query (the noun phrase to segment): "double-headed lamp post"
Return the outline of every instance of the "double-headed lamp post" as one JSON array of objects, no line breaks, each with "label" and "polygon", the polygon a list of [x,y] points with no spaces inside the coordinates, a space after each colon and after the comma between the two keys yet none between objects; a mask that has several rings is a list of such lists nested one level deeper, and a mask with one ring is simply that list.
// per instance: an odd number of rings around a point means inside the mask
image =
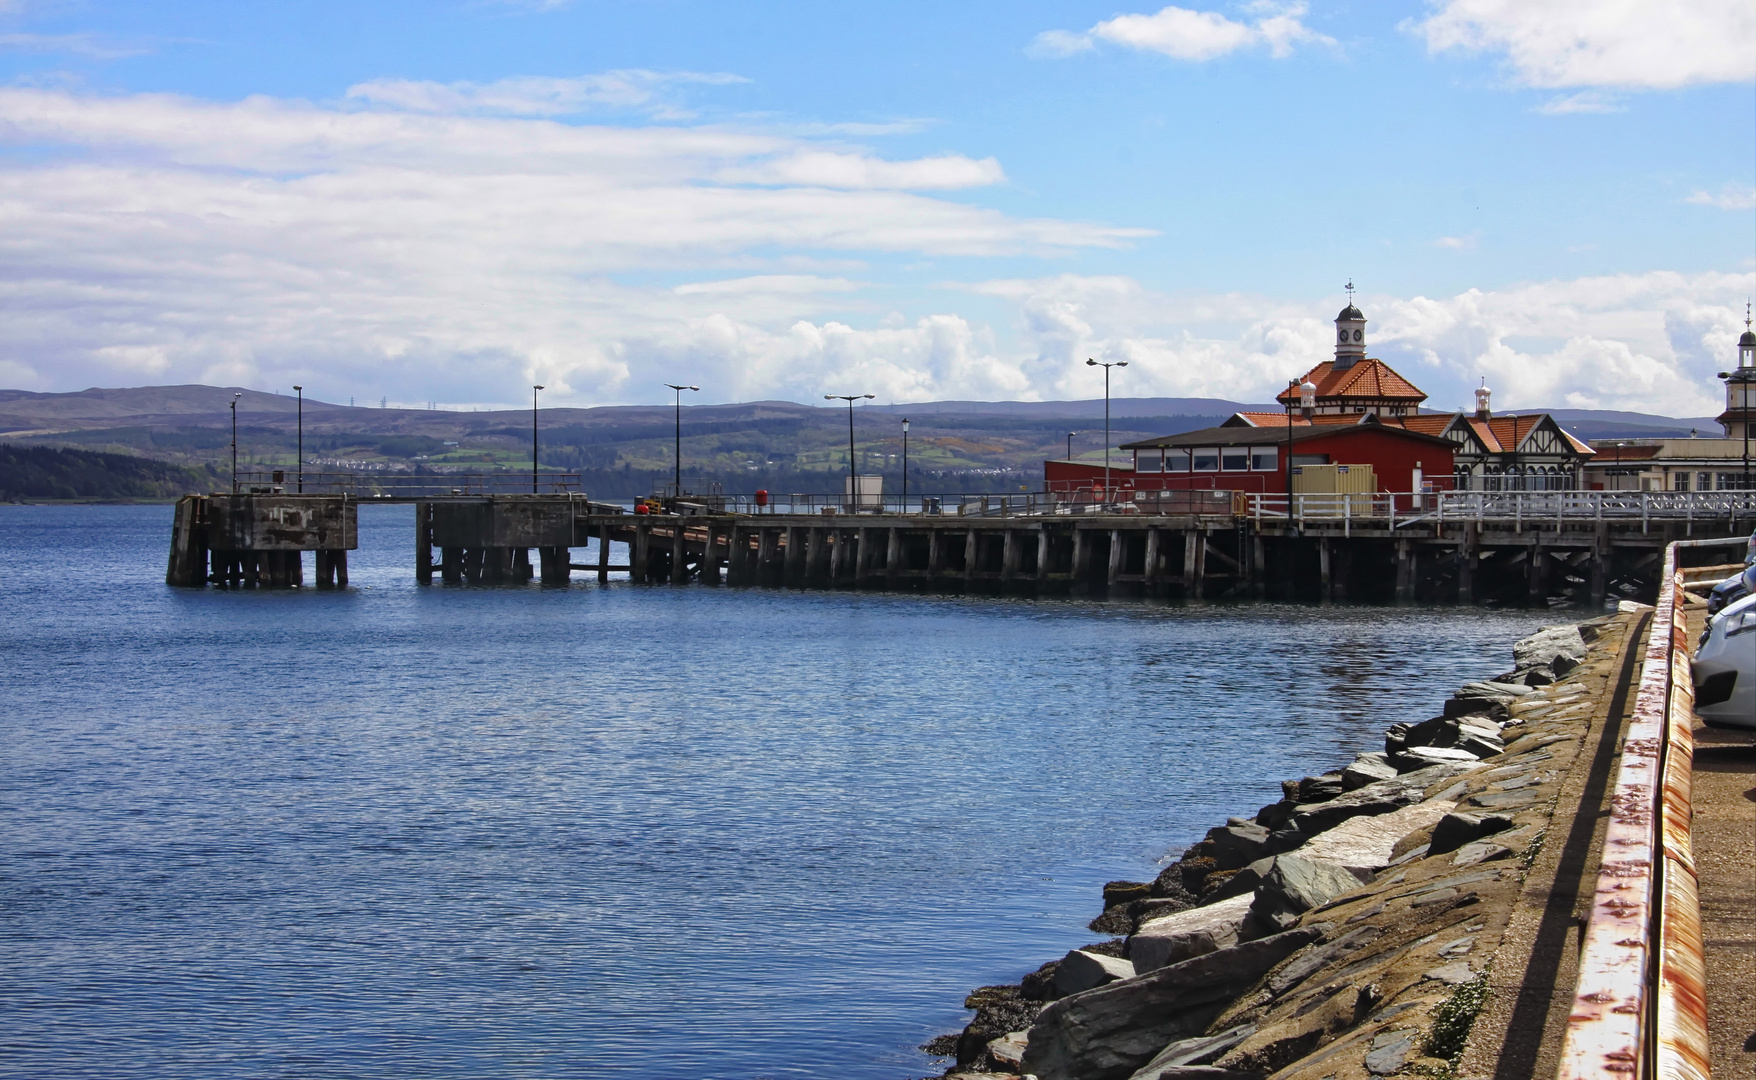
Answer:
[{"label": "double-headed lamp post", "polygon": [[1127,366],[1127,361],[1119,361],[1103,363],[1088,358],[1087,365],[1103,367],[1105,371],[1105,442],[1104,503],[1110,501],[1111,480],[1110,451],[1110,368]]},{"label": "double-headed lamp post", "polygon": [[533,412],[532,445],[533,468],[532,477],[532,493],[537,494],[539,490],[538,439],[538,393],[546,388],[540,384],[533,384]]},{"label": "double-headed lamp post", "polygon": [[302,386],[295,384],[294,388],[298,395],[297,430],[297,492],[302,494],[303,486],[302,420]]},{"label": "double-headed lamp post", "polygon": [[850,479],[849,484],[850,504],[856,512],[859,507],[859,496],[857,478],[857,467],[855,453],[853,406],[857,400],[873,399],[875,395],[869,393],[861,395],[824,395],[824,400],[842,400],[848,403],[849,447],[849,457]]},{"label": "double-headed lamp post", "polygon": [[674,464],[675,468],[674,479],[674,498],[680,498],[682,494],[680,479],[680,396],[684,390],[699,392],[699,386],[682,384],[663,384],[675,391],[675,411]]},{"label": "double-headed lamp post", "polygon": [[238,491],[237,446],[237,401],[242,396],[240,392],[235,392],[230,404],[232,433],[231,444],[232,470],[232,490],[235,495]]}]

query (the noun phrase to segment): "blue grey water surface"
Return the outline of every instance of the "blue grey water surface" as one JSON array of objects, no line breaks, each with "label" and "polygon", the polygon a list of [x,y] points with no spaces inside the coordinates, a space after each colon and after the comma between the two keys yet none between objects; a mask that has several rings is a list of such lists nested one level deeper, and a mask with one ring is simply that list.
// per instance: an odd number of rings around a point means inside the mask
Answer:
[{"label": "blue grey water surface", "polygon": [[351,590],[274,592],[168,589],[162,583],[171,511],[152,507],[0,507],[0,701],[0,1075],[42,1077],[780,1077],[897,1078],[936,1071],[917,1045],[966,1021],[960,999],[971,986],[1009,980],[1083,942],[1104,880],[1151,877],[1160,858],[1223,819],[1277,798],[1279,779],[1333,766],[1374,745],[1388,722],[1427,717],[1456,683],[1505,669],[1511,642],[1544,620],[1534,612],[1035,600],[574,583],[566,588],[419,588],[412,582],[412,516],[406,507],[363,507]]}]

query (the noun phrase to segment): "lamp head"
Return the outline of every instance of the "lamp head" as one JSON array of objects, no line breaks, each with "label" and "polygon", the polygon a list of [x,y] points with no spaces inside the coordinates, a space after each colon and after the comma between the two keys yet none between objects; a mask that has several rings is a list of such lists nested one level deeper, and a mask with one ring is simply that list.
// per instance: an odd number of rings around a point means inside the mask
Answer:
[{"label": "lamp head", "polygon": [[873,399],[876,395],[869,393],[862,396],[866,399]]},{"label": "lamp head", "polygon": [[1093,359],[1088,358],[1086,362],[1088,366],[1097,366],[1097,362]]},{"label": "lamp head", "polygon": [[1731,373],[1722,371],[1717,373],[1717,377],[1722,380],[1731,378]]},{"label": "lamp head", "polygon": [[1128,361],[1118,361],[1113,365],[1119,367],[1123,367],[1128,366]]},{"label": "lamp head", "polygon": [[545,389],[543,385],[537,384],[539,385],[533,385],[533,390],[538,391]]},{"label": "lamp head", "polygon": [[302,386],[296,384],[292,387],[297,391],[302,392]]},{"label": "lamp head", "polygon": [[824,395],[824,400],[835,400],[835,395]]},{"label": "lamp head", "polygon": [[909,421],[907,418],[903,418],[902,423],[902,428],[905,433],[909,430]]},{"label": "lamp head", "polygon": [[691,391],[700,391],[700,386],[691,385],[685,388]]}]

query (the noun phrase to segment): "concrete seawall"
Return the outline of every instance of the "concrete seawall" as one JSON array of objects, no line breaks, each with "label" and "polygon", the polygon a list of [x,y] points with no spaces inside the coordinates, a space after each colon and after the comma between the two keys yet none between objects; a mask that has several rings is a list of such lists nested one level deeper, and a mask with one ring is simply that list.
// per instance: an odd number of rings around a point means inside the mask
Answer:
[{"label": "concrete seawall", "polygon": [[1383,748],[1325,775],[1284,782],[1286,799],[1215,828],[1151,883],[1111,882],[1092,930],[1117,936],[1044,965],[1015,986],[981,988],[965,1003],[978,1013],[963,1033],[930,1043],[929,1050],[958,1059],[946,1075],[1029,1075],[1044,1080],[1180,1080],[1184,1078],[1357,1078],[1400,1075],[1550,1076],[1573,998],[1581,910],[1597,877],[1605,804],[1638,667],[1640,635],[1650,610],[1626,604],[1619,614],[1542,632],[1515,646],[1515,671],[1461,687],[1432,719],[1392,725]]}]

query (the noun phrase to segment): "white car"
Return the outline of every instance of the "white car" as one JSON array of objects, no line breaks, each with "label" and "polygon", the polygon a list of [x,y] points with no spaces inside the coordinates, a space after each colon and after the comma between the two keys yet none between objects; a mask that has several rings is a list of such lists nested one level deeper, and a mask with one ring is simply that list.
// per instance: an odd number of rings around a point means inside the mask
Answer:
[{"label": "white car", "polygon": [[1696,715],[1709,727],[1756,728],[1756,594],[1734,601],[1710,620],[1708,631],[1693,661]]}]

